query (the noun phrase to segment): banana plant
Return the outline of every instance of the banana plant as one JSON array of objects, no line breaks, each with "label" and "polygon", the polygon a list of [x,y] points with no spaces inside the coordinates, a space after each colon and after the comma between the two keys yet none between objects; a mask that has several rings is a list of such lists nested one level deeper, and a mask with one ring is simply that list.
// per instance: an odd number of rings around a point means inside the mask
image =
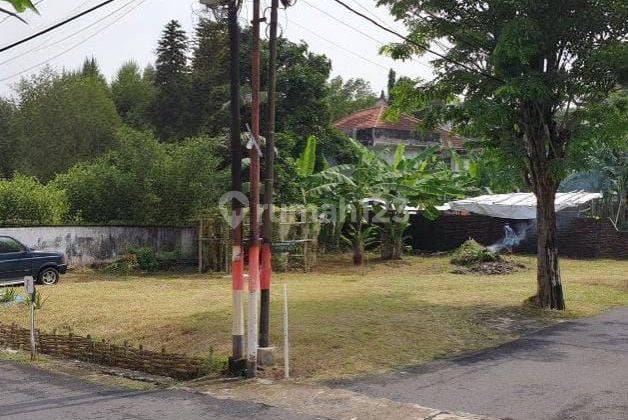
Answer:
[{"label": "banana plant", "polygon": [[358,265],[362,263],[366,239],[373,231],[371,227],[376,226],[382,237],[382,256],[387,259],[400,258],[403,247],[403,236],[409,223],[406,208],[410,206],[417,207],[429,218],[435,218],[439,215],[436,206],[450,199],[463,197],[470,189],[472,183],[468,176],[453,173],[441,159],[436,148],[428,149],[413,157],[406,157],[404,145],[397,146],[392,164],[388,163],[371,150],[352,140],[358,158],[356,164],[333,166],[310,176],[310,183],[315,184],[306,194],[318,196],[323,202],[330,201],[334,204],[341,198],[347,202],[346,211],[338,211],[338,226],[344,226],[346,216],[351,215],[349,234],[353,244],[354,256],[354,263]]}]

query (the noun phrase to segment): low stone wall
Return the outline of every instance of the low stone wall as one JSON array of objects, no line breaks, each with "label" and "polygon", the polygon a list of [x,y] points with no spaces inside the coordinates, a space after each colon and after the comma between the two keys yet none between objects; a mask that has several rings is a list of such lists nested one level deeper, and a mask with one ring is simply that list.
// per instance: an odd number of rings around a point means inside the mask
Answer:
[{"label": "low stone wall", "polygon": [[[490,245],[496,243],[504,237],[504,225],[508,224],[518,232],[527,229],[527,234],[522,242],[513,251],[523,253],[536,253],[536,225],[534,220],[501,219],[478,215],[461,215],[445,214],[436,220],[432,221],[419,214],[411,216],[411,223],[407,233],[411,240],[413,249],[430,252],[447,251],[455,249],[468,239],[472,238],[483,245]],[[609,258],[628,259],[628,232],[617,231],[610,221],[606,220],[568,216],[558,218],[557,222],[558,230],[558,244],[560,254],[567,257],[587,259],[594,258]]]},{"label": "low stone wall", "polygon": [[[184,380],[200,377],[206,373],[205,360],[198,358],[191,358],[183,355],[167,353],[163,350],[158,352],[144,350],[141,346],[137,348],[126,345],[122,346],[110,344],[104,341],[95,341],[90,336],[84,337],[71,334],[66,335],[48,334],[36,331],[36,345],[38,353],[67,359],[78,360],[114,367],[127,369]],[[30,349],[30,331],[15,325],[8,326],[0,324],[0,347],[5,347],[17,349]]]},{"label": "low stone wall", "polygon": [[47,250],[63,252],[67,255],[71,266],[82,266],[101,263],[111,262],[126,252],[129,247],[138,247],[149,246],[158,251],[167,251],[180,250],[184,259],[196,260],[197,256],[197,229],[190,227],[152,227],[130,226],[54,226],[52,227],[30,227],[0,228],[0,235],[6,235],[14,237],[26,245],[37,250]]}]

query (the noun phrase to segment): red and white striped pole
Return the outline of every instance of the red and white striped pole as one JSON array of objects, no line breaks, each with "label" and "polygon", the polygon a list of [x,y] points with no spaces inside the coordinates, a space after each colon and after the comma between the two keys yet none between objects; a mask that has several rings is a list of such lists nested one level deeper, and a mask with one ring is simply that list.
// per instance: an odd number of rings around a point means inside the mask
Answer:
[{"label": "red and white striped pole", "polygon": [[249,262],[249,272],[248,287],[249,291],[248,304],[247,354],[247,377],[255,377],[257,368],[258,330],[258,303],[260,291],[260,234],[259,221],[260,167],[259,142],[260,128],[260,0],[253,0],[252,42],[252,115],[251,119],[253,142],[250,155],[250,225]]}]

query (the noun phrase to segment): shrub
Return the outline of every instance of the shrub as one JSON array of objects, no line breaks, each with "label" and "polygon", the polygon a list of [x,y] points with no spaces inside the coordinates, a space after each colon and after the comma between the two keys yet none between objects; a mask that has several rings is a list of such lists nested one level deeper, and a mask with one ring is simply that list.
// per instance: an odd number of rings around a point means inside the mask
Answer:
[{"label": "shrub", "polygon": [[139,247],[137,248],[130,248],[128,252],[136,257],[137,263],[138,268],[143,271],[155,271],[159,269],[159,262],[157,259],[155,251],[149,247]]},{"label": "shrub", "polygon": [[0,292],[0,303],[6,303],[13,302],[17,297],[17,293],[15,289],[10,287],[9,287]]},{"label": "shrub", "polygon": [[52,185],[43,185],[33,177],[16,174],[11,180],[0,179],[0,224],[60,224],[66,216],[69,208],[66,194],[63,190]]},{"label": "shrub", "polygon": [[469,239],[460,246],[454,253],[451,260],[451,263],[463,266],[468,266],[485,262],[494,262],[500,260],[499,255],[490,251],[485,247],[481,245],[472,239]]},{"label": "shrub", "polygon": [[114,275],[118,275],[127,276],[133,273],[138,267],[138,263],[137,256],[129,253],[124,255],[119,259],[112,263],[106,266],[103,271],[108,274]]},{"label": "shrub", "polygon": [[156,257],[158,264],[160,270],[171,270],[183,264],[182,259],[182,253],[178,248],[177,250],[166,252],[159,252]]}]

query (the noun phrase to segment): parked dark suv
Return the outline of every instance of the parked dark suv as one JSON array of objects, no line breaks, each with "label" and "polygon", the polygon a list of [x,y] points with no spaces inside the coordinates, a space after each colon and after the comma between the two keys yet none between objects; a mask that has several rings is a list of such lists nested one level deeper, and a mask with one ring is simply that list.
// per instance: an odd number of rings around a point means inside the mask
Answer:
[{"label": "parked dark suv", "polygon": [[39,284],[50,285],[58,282],[61,274],[65,274],[67,267],[67,261],[66,257],[63,253],[53,252],[34,251],[13,238],[8,236],[0,236],[0,286],[5,285],[22,284],[25,276],[33,276]]}]

